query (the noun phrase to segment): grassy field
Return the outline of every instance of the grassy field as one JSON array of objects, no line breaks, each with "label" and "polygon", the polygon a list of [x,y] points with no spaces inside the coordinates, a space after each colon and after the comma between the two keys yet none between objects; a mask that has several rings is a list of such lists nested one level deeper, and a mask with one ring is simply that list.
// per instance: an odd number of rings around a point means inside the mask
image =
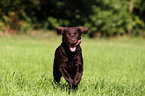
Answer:
[{"label": "grassy field", "polygon": [[39,96],[69,96],[67,95],[76,96],[96,96],[100,95],[107,96],[105,95],[114,96],[118,95],[141,96],[145,96],[145,40],[140,38],[136,38],[132,39],[128,38],[104,39],[89,39],[85,37],[82,38],[83,40],[81,44],[83,50],[84,64],[84,73],[81,81],[79,85],[79,89],[75,91],[69,89],[67,82],[62,78],[59,86],[53,83],[52,71],[54,55],[54,52],[61,42],[61,36],[56,36],[50,37],[46,39],[35,37],[36,38],[21,36],[16,36],[14,37],[0,37],[0,96],[21,96],[19,95],[32,96],[34,95]]}]

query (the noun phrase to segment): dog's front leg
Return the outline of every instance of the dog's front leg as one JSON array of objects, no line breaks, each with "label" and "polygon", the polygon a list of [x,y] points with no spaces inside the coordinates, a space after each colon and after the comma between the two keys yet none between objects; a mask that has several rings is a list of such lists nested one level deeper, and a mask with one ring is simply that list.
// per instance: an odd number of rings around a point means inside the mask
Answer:
[{"label": "dog's front leg", "polygon": [[74,89],[77,88],[82,76],[83,72],[83,65],[82,64],[78,64],[77,67],[77,72],[73,81],[73,87]]},{"label": "dog's front leg", "polygon": [[72,88],[73,81],[65,69],[65,67],[64,66],[60,66],[60,70],[62,74],[62,75],[68,83],[71,88]]}]

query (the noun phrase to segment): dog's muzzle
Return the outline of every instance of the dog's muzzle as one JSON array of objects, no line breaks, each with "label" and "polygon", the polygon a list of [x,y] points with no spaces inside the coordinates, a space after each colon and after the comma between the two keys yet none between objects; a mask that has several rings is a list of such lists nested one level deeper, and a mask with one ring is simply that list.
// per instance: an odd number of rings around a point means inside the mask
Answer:
[{"label": "dog's muzzle", "polygon": [[71,45],[69,49],[70,49],[71,52],[75,52],[76,50],[76,46],[80,44],[82,40],[81,38],[79,41],[78,39],[78,41],[75,45]]}]

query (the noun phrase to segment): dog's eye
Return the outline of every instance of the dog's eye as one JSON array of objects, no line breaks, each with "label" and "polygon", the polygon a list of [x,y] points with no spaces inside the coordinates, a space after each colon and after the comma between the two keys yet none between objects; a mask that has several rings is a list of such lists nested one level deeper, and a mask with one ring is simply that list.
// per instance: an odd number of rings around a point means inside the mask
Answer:
[{"label": "dog's eye", "polygon": [[71,36],[71,33],[68,33],[69,36]]},{"label": "dog's eye", "polygon": [[67,33],[67,35],[66,33],[67,37],[71,36],[71,33]]}]

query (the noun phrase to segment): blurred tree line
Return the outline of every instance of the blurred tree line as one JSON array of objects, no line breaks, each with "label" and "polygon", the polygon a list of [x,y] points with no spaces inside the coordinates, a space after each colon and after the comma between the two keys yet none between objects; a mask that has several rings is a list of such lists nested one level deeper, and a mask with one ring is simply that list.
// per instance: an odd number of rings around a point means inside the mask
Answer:
[{"label": "blurred tree line", "polygon": [[0,0],[0,28],[1,32],[6,32],[4,31],[20,33],[21,32],[25,33],[27,30],[32,29],[39,29],[52,30],[56,28],[58,26],[87,26],[89,29],[89,34],[88,34],[90,37],[111,36],[131,34],[136,35],[134,36],[140,35],[145,36],[145,1],[143,0]]}]

